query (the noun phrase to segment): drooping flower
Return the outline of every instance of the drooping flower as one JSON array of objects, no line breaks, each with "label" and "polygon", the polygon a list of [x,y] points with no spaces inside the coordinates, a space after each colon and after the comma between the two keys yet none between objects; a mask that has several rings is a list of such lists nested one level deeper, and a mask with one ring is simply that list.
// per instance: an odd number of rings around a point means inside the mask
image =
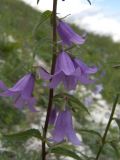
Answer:
[{"label": "drooping flower", "polygon": [[90,67],[88,66],[82,61],[76,58],[73,60],[75,66],[80,74],[77,75],[78,80],[83,84],[87,85],[86,84],[94,83],[96,81],[91,79],[90,80],[90,75],[93,74],[95,74],[98,70],[99,69],[95,66]]},{"label": "drooping flower", "polygon": [[27,105],[32,112],[36,111],[36,109],[34,107],[36,103],[36,101],[34,97],[33,96],[33,92],[35,80],[35,76],[31,73],[27,74],[23,77],[11,88],[7,88],[5,85],[1,80],[0,85],[0,89],[1,89],[5,92],[0,93],[0,96],[5,97],[13,97],[14,104],[16,108],[21,109],[25,106]]},{"label": "drooping flower", "polygon": [[69,141],[74,145],[80,145],[80,142],[76,135],[76,134],[73,128],[72,119],[72,115],[70,111],[66,109],[67,110],[59,112],[58,116],[56,121],[54,130],[52,132],[52,141],[56,142],[57,143],[61,142],[62,141],[66,138]]},{"label": "drooping flower", "polygon": [[95,81],[90,79],[90,74],[96,73],[97,72],[97,68],[95,67],[89,67],[84,63],[80,60],[76,59],[72,59],[66,52],[61,52],[58,56],[56,60],[55,72],[54,75],[51,75],[46,71],[42,68],[40,70],[40,75],[46,80],[50,80],[51,78],[50,85],[49,83],[50,88],[56,88],[60,82],[63,82],[64,86],[67,90],[73,90],[75,89],[78,82],[79,81],[83,84],[87,84],[92,83]]},{"label": "drooping flower", "polygon": [[85,42],[85,38],[84,38],[73,31],[73,29],[66,23],[60,20],[59,20],[57,28],[57,31],[61,39],[63,44],[70,45],[75,44],[79,45],[78,44],[80,45],[84,43]]},{"label": "drooping flower", "polygon": [[67,53],[63,52],[59,54],[56,61],[55,71],[54,75],[49,75],[48,71],[47,73],[42,67],[40,70],[40,75],[46,80],[47,80],[51,79],[50,86],[49,84],[50,88],[54,88],[57,87],[60,82],[63,82],[64,85],[67,90],[70,90],[75,89],[75,88],[77,84],[77,79],[75,75],[76,70],[74,65],[71,59],[68,55]]}]

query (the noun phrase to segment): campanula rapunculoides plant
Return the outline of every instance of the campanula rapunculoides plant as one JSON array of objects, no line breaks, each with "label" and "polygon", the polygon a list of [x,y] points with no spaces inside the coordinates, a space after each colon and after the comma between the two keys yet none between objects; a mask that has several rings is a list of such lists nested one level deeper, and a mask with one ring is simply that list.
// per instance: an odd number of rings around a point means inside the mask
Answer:
[{"label": "campanula rapunculoides plant", "polygon": [[[53,0],[53,10],[44,12],[41,19],[45,19],[50,18],[50,24],[52,28],[52,57],[50,70],[49,72],[42,66],[38,66],[37,71],[35,71],[35,67],[30,67],[28,71],[23,75],[21,77],[17,82],[13,84],[13,87],[9,88],[5,85],[3,81],[0,81],[0,95],[2,98],[11,97],[13,101],[13,104],[16,108],[21,109],[28,107],[31,112],[35,112],[35,115],[37,110],[36,103],[36,99],[34,96],[35,88],[35,84],[38,79],[37,79],[40,75],[40,80],[44,79],[44,81],[48,80],[47,90],[49,90],[47,112],[46,110],[45,122],[43,126],[41,126],[42,129],[41,134],[39,130],[32,130],[32,135],[40,139],[42,143],[40,147],[41,149],[41,160],[45,160],[50,159],[48,154],[54,153],[63,155],[71,157],[77,159],[82,159],[79,154],[79,150],[75,151],[74,147],[79,147],[78,150],[82,146],[82,142],[77,134],[78,130],[74,124],[77,124],[75,119],[76,114],[81,114],[73,107],[77,103],[79,108],[81,106],[86,110],[85,106],[81,102],[81,101],[72,95],[70,95],[70,91],[75,91],[78,85],[84,85],[86,89],[90,85],[96,86],[96,88],[93,92],[97,95],[102,89],[102,85],[95,85],[99,78],[96,78],[96,74],[98,73],[98,67],[94,65],[90,66],[83,60],[77,57],[75,57],[74,52],[69,49],[73,46],[76,47],[80,46],[81,47],[86,44],[86,40],[84,36],[80,35],[76,32],[72,28],[63,18],[59,18],[57,12],[57,4],[58,0]],[[97,134],[101,139],[100,146],[96,155],[93,159],[98,160],[99,157],[106,142],[105,140],[114,114],[115,109],[118,99],[118,95],[117,95],[109,121],[103,137],[101,135]],[[69,150],[69,146],[66,150],[63,146],[63,144],[68,144],[72,145],[73,151]],[[91,97],[86,100],[87,105],[91,104]],[[85,158],[89,159],[89,156],[82,154]],[[64,85],[63,89],[60,84]],[[33,58],[34,60],[35,56],[34,54]],[[58,101],[57,106],[56,101]],[[39,0],[36,1],[39,3]],[[60,144],[62,147],[59,147]],[[38,86],[41,88],[42,86]],[[29,132],[25,132],[26,134]],[[47,134],[49,131],[49,135]]]}]

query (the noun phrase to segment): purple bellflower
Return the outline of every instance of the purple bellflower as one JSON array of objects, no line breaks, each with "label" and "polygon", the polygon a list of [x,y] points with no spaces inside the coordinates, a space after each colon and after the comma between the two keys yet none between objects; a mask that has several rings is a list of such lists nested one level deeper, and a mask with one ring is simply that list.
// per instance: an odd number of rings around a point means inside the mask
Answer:
[{"label": "purple bellflower", "polygon": [[96,81],[91,79],[90,80],[90,75],[93,74],[95,74],[98,70],[99,69],[95,66],[90,67],[88,66],[82,61],[76,58],[73,60],[73,61],[76,68],[77,68],[77,72],[79,72],[79,74],[77,76],[78,79],[81,83],[86,85],[87,84],[93,83]]},{"label": "purple bellflower", "polygon": [[52,141],[56,142],[57,143],[62,142],[66,137],[68,141],[69,141],[74,145],[80,145],[80,142],[76,135],[76,134],[73,128],[72,119],[72,115],[70,111],[66,109],[67,110],[59,112],[58,116],[56,121],[54,130],[52,132]]},{"label": "purple bellflower", "polygon": [[76,74],[76,70],[73,63],[71,59],[68,55],[67,53],[63,52],[59,54],[56,61],[55,71],[54,75],[49,75],[48,71],[47,73],[42,67],[40,70],[40,75],[46,80],[52,79],[51,80],[50,85],[49,83],[50,88],[54,88],[57,87],[58,84],[62,81],[66,89],[69,90],[75,89],[75,88],[77,84],[77,79],[75,75]]},{"label": "purple bellflower", "polygon": [[73,31],[71,27],[66,23],[60,20],[59,20],[57,28],[57,31],[62,41],[62,43],[70,46],[70,45],[74,44],[78,45],[79,44],[80,45],[84,43],[85,42],[85,38],[84,38]]},{"label": "purple bellflower", "polygon": [[75,89],[78,82],[79,81],[84,84],[87,84],[95,82],[89,78],[90,74],[96,73],[97,72],[97,68],[95,67],[89,67],[84,63],[80,60],[76,59],[72,59],[66,52],[61,52],[58,56],[56,60],[55,72],[54,75],[51,75],[46,71],[42,68],[40,70],[40,74],[42,78],[46,80],[50,80],[51,79],[49,86],[51,88],[56,88],[60,82],[63,82],[64,86],[67,90],[73,90]]},{"label": "purple bellflower", "polygon": [[36,101],[32,94],[33,94],[34,85],[35,81],[35,77],[32,73],[28,73],[30,74],[27,74],[23,77],[11,88],[7,88],[5,85],[1,80],[0,83],[0,89],[1,89],[5,92],[1,93],[0,92],[0,96],[5,97],[13,97],[14,104],[16,108],[21,109],[26,105],[28,106],[30,110],[34,112],[35,111],[37,110],[34,107],[34,106],[36,103]]}]

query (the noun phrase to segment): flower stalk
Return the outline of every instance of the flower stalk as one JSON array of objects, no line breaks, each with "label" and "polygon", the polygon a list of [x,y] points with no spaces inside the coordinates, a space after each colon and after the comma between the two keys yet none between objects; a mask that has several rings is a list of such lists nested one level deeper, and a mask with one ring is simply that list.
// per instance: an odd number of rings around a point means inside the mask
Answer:
[{"label": "flower stalk", "polygon": [[[51,74],[54,74],[56,61],[57,44],[57,36],[56,29],[57,25],[56,18],[57,4],[57,0],[53,0],[53,12],[52,16],[53,20],[52,18],[53,22],[53,54],[52,61]],[[43,130],[43,139],[44,139],[42,143],[42,160],[46,160],[46,144],[45,140],[46,138],[47,132],[49,121],[50,114],[52,109],[53,97],[54,91],[55,90],[51,89],[49,91],[49,99],[47,113],[45,123]]]},{"label": "flower stalk", "polygon": [[114,102],[111,114],[107,125],[102,139],[102,144],[99,149],[96,157],[95,160],[98,160],[102,151],[105,144],[105,139],[106,141],[107,134],[109,130],[111,123],[113,119],[114,114],[117,104],[119,98],[119,94],[117,94]]}]

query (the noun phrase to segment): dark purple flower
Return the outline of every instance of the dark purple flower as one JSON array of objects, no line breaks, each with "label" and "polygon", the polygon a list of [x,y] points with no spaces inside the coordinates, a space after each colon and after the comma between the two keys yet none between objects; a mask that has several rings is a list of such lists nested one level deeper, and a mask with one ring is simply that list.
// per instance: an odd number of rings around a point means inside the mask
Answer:
[{"label": "dark purple flower", "polygon": [[74,44],[83,44],[85,42],[85,38],[82,37],[73,31],[71,27],[66,23],[60,20],[59,20],[57,28],[57,31],[59,35],[62,40],[63,44],[71,45]]},{"label": "dark purple flower", "polygon": [[67,90],[70,90],[75,89],[78,82],[79,81],[84,84],[94,83],[93,82],[95,81],[90,79],[90,74],[96,73],[97,72],[97,68],[95,67],[89,67],[84,63],[80,60],[76,59],[71,59],[71,57],[65,52],[63,52],[59,54],[56,61],[55,71],[54,75],[51,75],[46,71],[42,68],[40,70],[40,75],[46,80],[50,80],[51,78],[50,85],[49,83],[50,88],[56,88],[60,82],[63,82],[64,85]]},{"label": "dark purple flower", "polygon": [[49,120],[49,124],[51,125],[55,125],[54,124],[56,120],[57,114],[57,109],[55,108],[53,108],[50,114]]},{"label": "dark purple flower", "polygon": [[13,97],[14,104],[17,108],[21,109],[26,105],[28,106],[30,110],[34,112],[35,111],[37,110],[34,107],[34,106],[36,103],[36,101],[32,94],[33,94],[34,84],[35,80],[35,76],[31,73],[30,73],[28,74],[27,74],[18,81],[13,87],[8,89],[2,81],[0,81],[0,89],[4,90],[4,92],[2,93],[0,93],[0,96],[7,97]]},{"label": "dark purple flower", "polygon": [[61,111],[58,116],[56,121],[54,130],[52,132],[52,141],[56,142],[57,143],[61,142],[62,141],[66,138],[74,145],[80,145],[80,142],[76,135],[76,134],[73,128],[72,119],[72,115],[70,111],[68,110],[64,110],[66,111]]}]

